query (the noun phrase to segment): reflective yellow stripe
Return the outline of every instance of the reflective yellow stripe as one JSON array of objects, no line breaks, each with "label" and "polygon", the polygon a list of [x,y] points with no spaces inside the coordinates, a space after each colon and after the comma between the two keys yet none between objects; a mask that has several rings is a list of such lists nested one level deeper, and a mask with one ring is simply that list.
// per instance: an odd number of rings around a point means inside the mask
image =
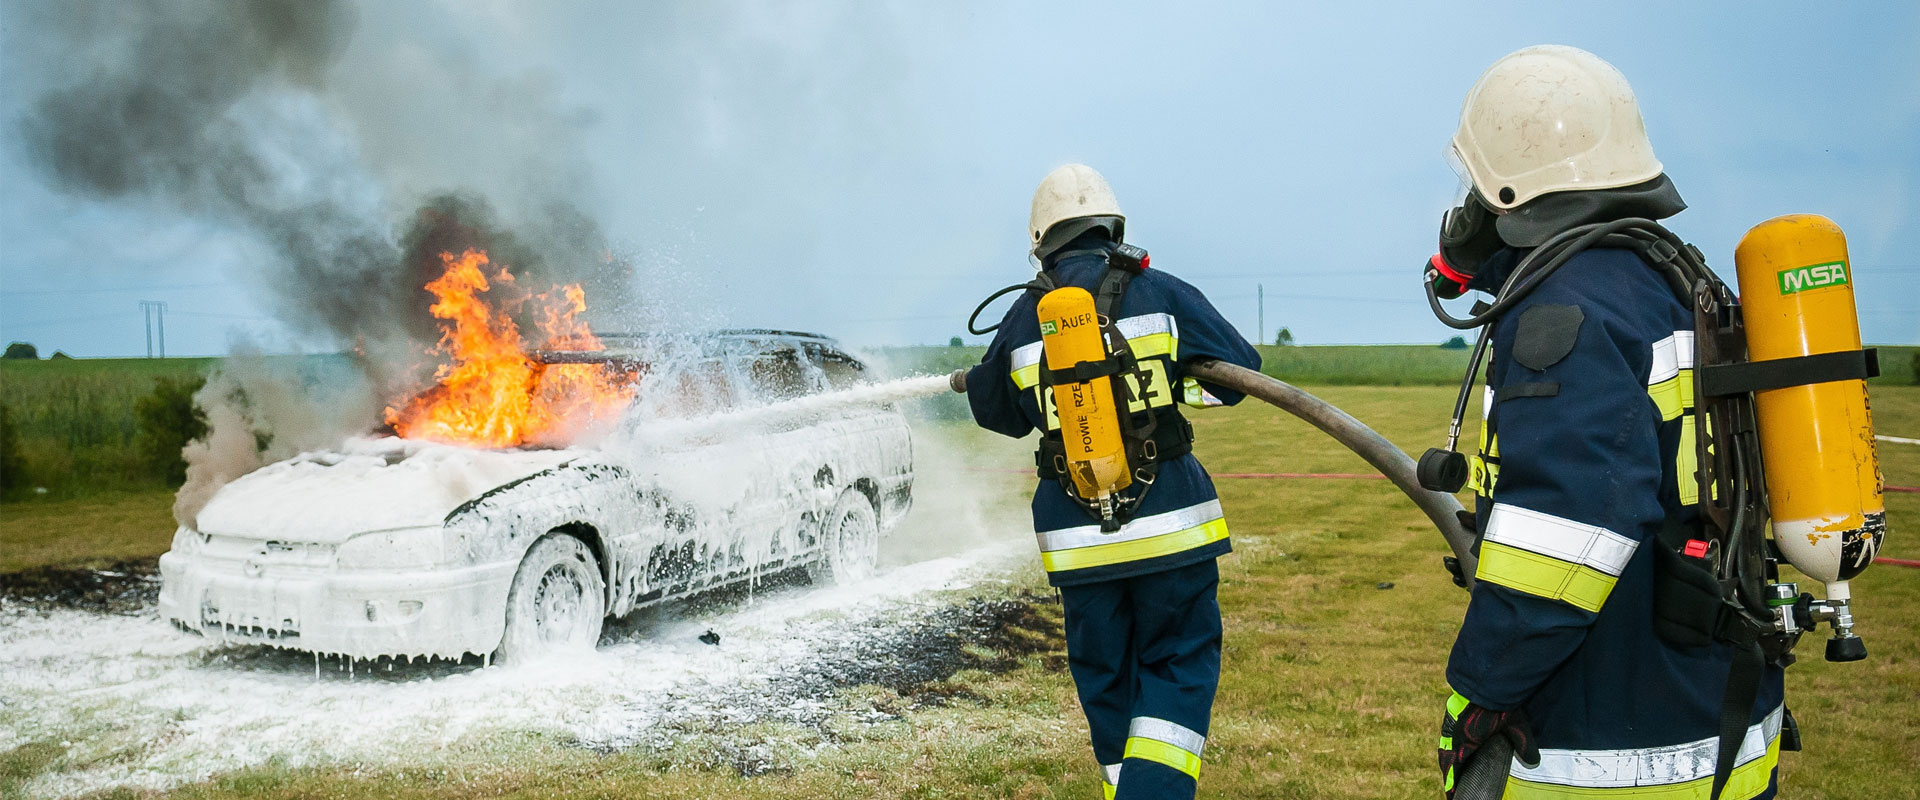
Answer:
[{"label": "reflective yellow stripe", "polygon": [[1017,389],[1024,390],[1037,386],[1039,382],[1039,363],[1015,369],[1009,374]]},{"label": "reflective yellow stripe", "polygon": [[1679,392],[1679,378],[1673,378],[1648,386],[1648,393],[1658,408],[1662,422],[1677,418],[1682,413],[1682,405]]},{"label": "reflective yellow stripe", "polygon": [[1102,786],[1103,796],[1104,800],[1114,800],[1117,793],[1117,786],[1103,781]]},{"label": "reflective yellow stripe", "polygon": [[1477,578],[1530,594],[1553,600],[1558,600],[1591,612],[1597,612],[1602,608],[1617,579],[1591,568],[1489,541],[1483,541]]},{"label": "reflective yellow stripe", "polygon": [[1171,744],[1141,737],[1132,737],[1127,740],[1123,758],[1132,759],[1136,758],[1166,765],[1180,771],[1197,780],[1201,767],[1201,760],[1199,756]]},{"label": "reflective yellow stripe", "polygon": [[1190,377],[1182,378],[1182,402],[1190,407],[1199,408],[1209,408],[1220,407],[1225,404],[1205,389],[1197,379]]},{"label": "reflective yellow stripe", "polygon": [[1658,408],[1663,422],[1674,420],[1693,407],[1693,369],[1681,369],[1675,376],[1652,384],[1648,388],[1648,393]]},{"label": "reflective yellow stripe", "polygon": [[1493,499],[1501,465],[1496,461],[1491,461],[1480,455],[1469,456],[1470,469],[1468,487],[1474,494],[1491,499]]},{"label": "reflective yellow stripe", "polygon": [[1126,541],[1062,550],[1045,551],[1041,554],[1044,570],[1051,572],[1088,568],[1148,559],[1186,551],[1228,538],[1228,528],[1223,517],[1196,526],[1156,536]]},{"label": "reflective yellow stripe", "polygon": [[1177,360],[1177,338],[1169,333],[1158,333],[1127,339],[1129,347],[1136,359],[1165,356],[1171,360]]},{"label": "reflective yellow stripe", "polygon": [[1690,413],[1681,418],[1681,431],[1675,459],[1676,480],[1679,500],[1682,505],[1695,505],[1699,499],[1699,483],[1696,474],[1698,464],[1696,422],[1696,417]]},{"label": "reflective yellow stripe", "polygon": [[[1575,787],[1527,781],[1516,777],[1509,780],[1504,796],[1505,800],[1562,800],[1568,798],[1630,798],[1634,800],[1706,800],[1711,792],[1712,776],[1679,783],[1660,785],[1599,788],[1595,787]],[[1769,745],[1765,756],[1735,768],[1721,796],[1723,800],[1748,800],[1762,793],[1769,785],[1778,760],[1779,741],[1776,737]]]}]

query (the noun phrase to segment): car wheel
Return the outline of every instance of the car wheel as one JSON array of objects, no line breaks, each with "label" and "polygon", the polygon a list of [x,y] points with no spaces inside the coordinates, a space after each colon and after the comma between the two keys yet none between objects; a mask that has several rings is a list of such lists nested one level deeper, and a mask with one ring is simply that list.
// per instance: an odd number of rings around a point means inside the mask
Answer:
[{"label": "car wheel", "polygon": [[514,576],[505,611],[505,630],[498,654],[504,663],[522,662],[561,650],[591,649],[598,643],[605,617],[605,590],[599,567],[591,551],[579,538],[563,533],[548,533],[530,548]]},{"label": "car wheel", "polygon": [[827,516],[820,536],[821,556],[809,567],[809,574],[815,583],[856,581],[874,575],[877,558],[879,532],[876,512],[868,498],[858,490],[848,489],[841,494],[835,506]]}]

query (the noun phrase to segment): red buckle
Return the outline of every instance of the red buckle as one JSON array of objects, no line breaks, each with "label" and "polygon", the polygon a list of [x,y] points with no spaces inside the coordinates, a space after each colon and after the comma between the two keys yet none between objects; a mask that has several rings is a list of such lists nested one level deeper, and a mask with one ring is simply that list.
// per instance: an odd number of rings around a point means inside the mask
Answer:
[{"label": "red buckle", "polygon": [[1441,254],[1437,253],[1429,258],[1429,265],[1447,279],[1463,287],[1472,281],[1472,277],[1463,274],[1453,269],[1445,260]]},{"label": "red buckle", "polygon": [[1686,556],[1694,558],[1703,558],[1707,555],[1709,548],[1709,543],[1701,540],[1689,540],[1685,545],[1682,552]]}]

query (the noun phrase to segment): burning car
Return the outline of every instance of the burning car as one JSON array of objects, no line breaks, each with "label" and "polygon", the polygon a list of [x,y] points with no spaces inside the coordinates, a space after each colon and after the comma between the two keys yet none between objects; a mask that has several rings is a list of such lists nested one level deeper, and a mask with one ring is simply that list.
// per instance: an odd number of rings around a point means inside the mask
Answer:
[{"label": "burning car", "polygon": [[648,336],[595,336],[596,348],[528,353],[534,375],[560,369],[593,369],[630,376],[625,401],[688,406],[624,427],[592,446],[463,446],[407,435],[355,439],[333,452],[308,453],[262,468],[221,488],[161,557],[160,614],[181,628],[224,639],[361,658],[494,654],[517,659],[564,646],[592,646],[606,618],[694,593],[799,568],[822,580],[857,578],[872,571],[880,537],[904,515],[912,500],[911,440],[903,416],[887,407],[802,416],[719,412],[863,383],[867,367],[826,337],[757,329],[706,336],[670,371],[656,361],[665,344]]}]

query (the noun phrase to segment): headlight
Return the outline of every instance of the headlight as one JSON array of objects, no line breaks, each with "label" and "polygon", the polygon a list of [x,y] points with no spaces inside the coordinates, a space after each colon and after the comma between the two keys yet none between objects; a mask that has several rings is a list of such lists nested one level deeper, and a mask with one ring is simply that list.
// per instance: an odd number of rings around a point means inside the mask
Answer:
[{"label": "headlight", "polygon": [[170,551],[180,555],[191,555],[199,552],[205,540],[202,534],[186,526],[180,526],[174,535]]},{"label": "headlight", "polygon": [[435,526],[374,532],[358,535],[339,546],[336,552],[336,563],[340,568],[357,569],[421,569],[437,567],[446,563],[448,555],[447,534],[442,528]]}]

